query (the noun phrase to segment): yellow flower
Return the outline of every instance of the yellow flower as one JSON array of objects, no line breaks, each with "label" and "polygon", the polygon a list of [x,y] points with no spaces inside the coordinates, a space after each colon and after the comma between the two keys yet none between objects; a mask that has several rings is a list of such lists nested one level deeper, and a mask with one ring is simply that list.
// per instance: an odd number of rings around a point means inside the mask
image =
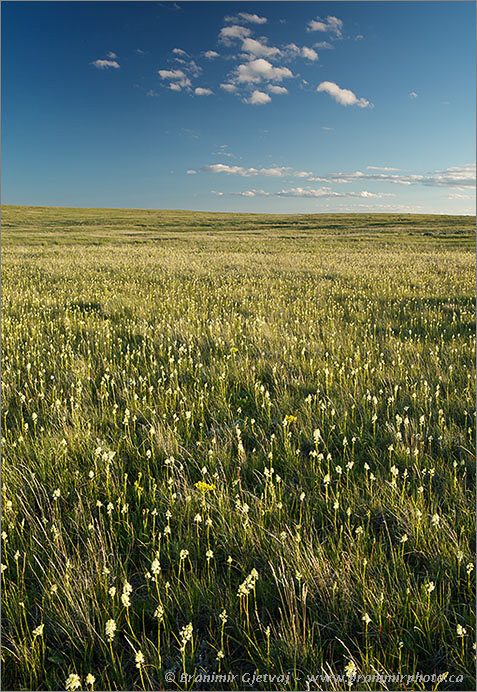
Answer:
[{"label": "yellow flower", "polygon": [[95,682],[96,678],[90,673],[88,673],[85,680],[86,684],[93,686]]},{"label": "yellow flower", "polygon": [[199,481],[194,484],[194,485],[199,491],[205,494],[206,492],[211,491],[216,489],[216,486],[203,481]]},{"label": "yellow flower", "polygon": [[81,681],[79,675],[75,674],[70,674],[66,680],[65,683],[65,689],[68,691],[73,692],[79,688],[81,687]]}]

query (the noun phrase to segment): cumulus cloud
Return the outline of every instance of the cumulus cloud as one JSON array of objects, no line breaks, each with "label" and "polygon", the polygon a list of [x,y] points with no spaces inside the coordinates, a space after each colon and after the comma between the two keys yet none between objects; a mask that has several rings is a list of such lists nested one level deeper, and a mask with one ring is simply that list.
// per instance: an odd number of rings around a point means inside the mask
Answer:
[{"label": "cumulus cloud", "polygon": [[107,55],[107,58],[109,58],[113,60],[118,58],[117,54],[113,52],[109,52]]},{"label": "cumulus cloud", "polygon": [[288,93],[288,90],[284,87],[283,87],[276,85],[269,85],[268,88],[269,92],[275,94],[279,94],[279,95]]},{"label": "cumulus cloud", "polygon": [[119,69],[120,67],[119,63],[115,60],[105,59],[98,59],[90,63],[93,65],[97,68],[102,70],[107,69]]},{"label": "cumulus cloud", "polygon": [[219,40],[224,43],[229,45],[235,39],[243,40],[251,35],[250,29],[246,27],[238,25],[233,25],[222,28],[219,34]]},{"label": "cumulus cloud", "polygon": [[186,77],[183,71],[181,70],[158,70],[158,73],[162,80],[163,79],[173,79]]},{"label": "cumulus cloud", "polygon": [[323,49],[334,49],[334,46],[328,42],[326,41],[322,41],[314,44],[314,48]]},{"label": "cumulus cloud", "polygon": [[340,193],[335,191],[328,187],[313,188],[293,187],[295,188],[284,189],[273,194],[276,196],[283,197],[312,197],[316,198],[323,197],[340,197],[345,196],[345,193]]},{"label": "cumulus cloud", "polygon": [[335,82],[325,81],[319,84],[317,88],[317,92],[323,92],[327,93],[335,100],[342,105],[346,106],[355,105],[361,108],[372,107],[372,104],[367,100],[363,98],[359,98],[350,90],[339,87]]},{"label": "cumulus cloud", "polygon": [[215,58],[219,56],[219,53],[215,51],[211,50],[209,50],[204,53],[204,57],[208,58],[206,59],[211,59]]},{"label": "cumulus cloud", "polygon": [[181,91],[183,87],[189,87],[191,83],[190,79],[185,75],[184,71],[180,70],[158,70],[158,73],[161,79],[166,80],[174,80],[169,86],[170,89],[176,91]]},{"label": "cumulus cloud", "polygon": [[267,18],[258,16],[257,14],[252,14],[244,12],[240,12],[235,16],[229,16],[225,17],[225,22],[246,22],[254,24],[263,24],[267,22]]},{"label": "cumulus cloud", "polygon": [[193,169],[188,169],[186,172],[187,175],[192,175],[197,174],[197,171]]},{"label": "cumulus cloud", "polygon": [[262,168],[258,169],[253,167],[247,168],[240,166],[231,166],[227,164],[219,163],[205,166],[201,170],[207,172],[232,174],[239,175],[244,177],[261,175],[275,177],[281,177],[285,171],[289,170],[289,167],[282,167]]},{"label": "cumulus cloud", "polygon": [[314,49],[306,46],[300,47],[294,43],[289,43],[282,48],[280,52],[284,59],[292,60],[300,57],[304,58],[308,60],[315,61],[318,59],[318,55]]},{"label": "cumulus cloud", "polygon": [[255,39],[251,38],[245,38],[242,43],[242,50],[245,52],[255,56],[256,57],[275,57],[279,56],[281,52],[278,48],[271,46],[266,45],[265,43]]},{"label": "cumulus cloud", "polygon": [[180,48],[174,48],[172,51],[173,54],[183,56],[188,56],[188,53],[184,50]]},{"label": "cumulus cloud", "polygon": [[399,171],[400,169],[392,167],[383,167],[370,165],[366,167],[370,170],[391,171]]},{"label": "cumulus cloud", "polygon": [[339,197],[343,194],[334,191],[330,188],[326,187],[318,188],[312,188],[294,187],[292,188],[284,189],[274,192],[263,193],[263,191],[253,191],[257,194],[265,194],[266,196],[289,197],[309,197],[307,198],[316,197]]},{"label": "cumulus cloud", "polygon": [[310,21],[307,26],[307,31],[317,31],[334,33],[338,37],[342,36],[343,21],[333,16],[328,16],[325,21],[318,17],[314,20]]},{"label": "cumulus cloud", "polygon": [[237,87],[234,84],[230,83],[221,83],[219,87],[228,92],[235,92],[237,91]]},{"label": "cumulus cloud", "polygon": [[414,91],[411,91],[409,94],[409,98],[414,99],[416,99],[418,97],[418,93]]},{"label": "cumulus cloud", "polygon": [[257,83],[263,80],[268,81],[283,81],[281,79],[293,77],[293,73],[286,67],[275,67],[268,61],[262,58],[259,58],[238,66],[235,75],[235,81],[242,83]]},{"label": "cumulus cloud", "polygon": [[195,88],[194,93],[198,96],[205,96],[212,95],[213,93],[212,89],[206,88],[199,87]]},{"label": "cumulus cloud", "polygon": [[289,59],[294,59],[300,56],[301,50],[299,46],[298,47],[295,43],[291,43],[284,46],[281,52],[284,58]]},{"label": "cumulus cloud", "polygon": [[271,97],[266,93],[259,90],[254,90],[249,98],[245,99],[244,98],[244,102],[254,105],[262,105],[267,103],[271,101]]},{"label": "cumulus cloud", "polygon": [[311,61],[315,61],[318,60],[318,55],[314,49],[304,46],[301,50],[302,57],[303,57]]},{"label": "cumulus cloud", "polygon": [[[459,190],[475,189],[476,177],[476,164],[468,164],[450,167],[425,174],[394,172],[400,170],[392,167],[368,166],[366,172],[359,170],[349,173],[338,172],[324,176],[315,176],[309,171],[294,170],[291,166],[282,166],[255,168],[256,167],[231,166],[227,164],[219,163],[202,167],[201,171],[248,177],[253,176],[306,178],[308,182],[318,182],[332,184],[371,183],[387,183],[403,185],[421,185],[433,187],[452,188]],[[393,193],[378,193],[363,191],[365,192],[354,192],[338,193],[344,195],[369,197],[374,195],[389,196]],[[321,186],[320,190],[327,189]],[[314,188],[302,188],[308,190]]]},{"label": "cumulus cloud", "polygon": [[267,168],[266,167],[258,168],[251,167],[247,168],[237,165],[233,166],[227,164],[219,163],[206,166],[201,169],[202,171],[216,173],[224,173],[234,175],[239,175],[244,177],[257,176],[262,175],[268,177],[290,177],[307,178],[312,174],[308,171],[295,171],[289,166],[279,166]]},{"label": "cumulus cloud", "polygon": [[290,188],[272,192],[261,190],[253,189],[237,193],[241,196],[253,197],[258,196],[290,197],[307,198],[378,198],[396,196],[391,193],[375,193],[364,190],[359,192],[339,192],[327,187],[314,188],[294,187]]}]

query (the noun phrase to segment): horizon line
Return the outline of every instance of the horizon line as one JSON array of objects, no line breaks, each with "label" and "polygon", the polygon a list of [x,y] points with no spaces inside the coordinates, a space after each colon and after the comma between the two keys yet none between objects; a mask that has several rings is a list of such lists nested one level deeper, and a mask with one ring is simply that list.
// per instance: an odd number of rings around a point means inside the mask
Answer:
[{"label": "horizon line", "polygon": [[436,211],[432,212],[390,211],[321,211],[299,212],[273,212],[269,211],[263,212],[231,211],[204,210],[190,209],[167,208],[145,207],[114,207],[108,206],[104,207],[98,206],[66,205],[22,204],[6,203],[2,202],[0,207],[16,207],[40,209],[70,209],[99,210],[130,211],[182,212],[210,214],[234,214],[264,216],[288,216],[311,215],[401,215],[424,216],[446,216],[475,217],[477,213],[462,213],[440,212]]}]

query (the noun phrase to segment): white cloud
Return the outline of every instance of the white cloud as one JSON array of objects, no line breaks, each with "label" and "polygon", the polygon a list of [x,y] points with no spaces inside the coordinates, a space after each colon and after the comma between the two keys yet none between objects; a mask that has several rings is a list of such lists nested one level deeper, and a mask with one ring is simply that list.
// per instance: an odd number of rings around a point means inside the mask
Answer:
[{"label": "white cloud", "polygon": [[416,99],[418,97],[418,93],[414,91],[411,91],[409,94],[409,98],[414,99]]},{"label": "white cloud", "polygon": [[161,79],[166,80],[174,80],[174,83],[169,84],[169,88],[175,91],[180,91],[184,87],[188,87],[192,84],[190,80],[185,74],[182,70],[158,70],[158,73]]},{"label": "white cloud", "polygon": [[107,69],[113,68],[114,69],[119,69],[120,67],[119,63],[114,60],[98,59],[90,63],[93,65],[97,68],[102,70]]},{"label": "white cloud", "polygon": [[[367,191],[362,191],[358,193],[357,193],[356,197],[357,196],[364,198],[380,198],[384,197],[397,196],[393,193],[375,193]],[[348,193],[349,196],[354,196],[356,195],[353,193]]]},{"label": "white cloud", "polygon": [[282,50],[282,55],[288,59],[295,59],[295,58],[300,56],[301,52],[301,50],[299,46],[298,46],[294,43],[290,43],[285,46]]},{"label": "white cloud", "polygon": [[269,85],[268,88],[269,92],[275,94],[280,94],[278,95],[287,94],[288,90],[284,87],[283,87],[276,85]]},{"label": "white cloud", "polygon": [[307,178],[312,174],[308,171],[294,171],[290,166],[279,166],[267,168],[253,168],[255,167],[246,168],[239,166],[231,166],[227,164],[219,163],[206,166],[201,169],[203,171],[215,173],[223,173],[235,175],[239,175],[243,177],[257,176],[262,175],[268,177],[290,177]]},{"label": "white cloud", "polygon": [[235,81],[242,83],[257,83],[263,80],[270,81],[282,81],[283,78],[288,78],[293,77],[293,73],[286,67],[275,67],[268,61],[262,58],[260,58],[244,64],[239,65],[236,71]]},{"label": "white cloud", "polygon": [[192,175],[197,174],[197,171],[193,169],[188,169],[186,172],[187,175]]},{"label": "white cloud", "polygon": [[213,94],[213,92],[211,89],[207,88],[197,87],[196,89],[195,87],[194,93],[199,96],[207,96]]},{"label": "white cloud", "polygon": [[308,23],[307,27],[307,31],[321,31],[325,32],[329,30],[327,23],[325,22],[320,21],[316,20],[312,20]]},{"label": "white cloud", "polygon": [[221,83],[219,87],[228,92],[235,92],[237,91],[237,87],[233,84],[229,83]]},{"label": "white cloud", "polygon": [[312,188],[294,187],[273,192],[267,192],[263,190],[259,190],[253,189],[238,193],[241,196],[246,196],[250,197],[257,196],[293,197],[304,198],[362,198],[366,199],[371,198],[381,198],[383,197],[396,196],[391,193],[373,193],[365,190],[358,192],[337,192],[328,187]]},{"label": "white cloud", "polygon": [[241,21],[256,24],[263,24],[267,22],[267,18],[259,16],[255,14],[251,14],[244,12],[240,12],[235,16],[228,16],[223,19],[227,22],[239,22]]},{"label": "white cloud", "polygon": [[317,31],[334,33],[338,37],[342,36],[343,21],[333,16],[328,16],[325,21],[317,17],[316,20],[312,20],[308,23],[307,27],[307,31]]},{"label": "white cloud", "polygon": [[247,170],[240,166],[230,166],[226,164],[218,163],[214,164],[208,165],[202,168],[203,171],[215,173],[223,173],[232,174],[247,175],[246,171]]},{"label": "white cloud", "polygon": [[212,59],[216,57],[219,57],[219,53],[215,51],[211,50],[209,50],[205,52],[204,55],[207,59]]},{"label": "white cloud", "polygon": [[224,193],[219,191],[212,190],[211,193],[217,196],[223,196]]},{"label": "white cloud", "polygon": [[301,57],[315,62],[318,58],[318,53],[312,48],[306,46],[300,47],[296,43],[291,43],[284,46],[281,51],[281,55],[286,59],[291,60]]},{"label": "white cloud", "polygon": [[311,61],[315,61],[318,60],[318,55],[314,49],[305,46],[301,48],[301,53],[303,57]]},{"label": "white cloud", "polygon": [[268,46],[264,43],[252,38],[244,38],[242,45],[242,50],[255,56],[256,57],[275,57],[280,55],[280,51],[277,47]]},{"label": "white cloud", "polygon": [[[425,174],[404,174],[392,172],[400,169],[389,167],[368,166],[368,170],[378,171],[367,173],[359,170],[351,173],[336,173],[321,177],[313,176],[312,172],[296,170],[289,166],[278,166],[267,168],[244,167],[218,163],[202,167],[200,171],[248,177],[253,176],[306,178],[308,182],[319,182],[331,184],[344,184],[372,182],[406,185],[420,185],[453,188],[457,190],[475,189],[476,175],[476,164],[468,164],[461,166],[455,166]],[[393,193],[377,193],[365,191],[359,192],[334,193],[334,195],[358,196],[367,197],[376,195],[383,196],[389,196]],[[314,188],[302,188],[309,191]],[[330,189],[322,187],[318,190]],[[312,193],[306,192],[307,197]]]},{"label": "white cloud", "polygon": [[222,28],[219,34],[219,40],[224,43],[230,44],[233,39],[238,39],[243,40],[252,34],[249,28],[238,25],[233,25],[231,26]]},{"label": "white cloud", "polygon": [[182,69],[189,73],[191,76],[196,77],[202,72],[202,68],[193,60],[186,60],[182,58],[177,58],[177,56],[174,60],[184,66]]},{"label": "white cloud", "polygon": [[370,166],[365,167],[370,170],[390,171],[399,171],[400,169],[392,167],[384,167],[368,165]]},{"label": "white cloud", "polygon": [[356,105],[361,108],[372,107],[372,104],[367,100],[363,98],[359,98],[350,90],[341,88],[335,83],[329,81],[325,81],[320,83],[316,90],[319,92],[326,92],[339,103],[345,106]]},{"label": "white cloud", "polygon": [[282,177],[289,168],[290,167],[281,167],[263,168],[257,169],[252,167],[250,168],[245,168],[241,166],[229,166],[228,164],[218,163],[205,166],[201,170],[214,173],[222,173],[239,175],[245,177],[261,175],[272,177]]},{"label": "white cloud", "polygon": [[107,57],[113,60],[118,58],[117,54],[116,54],[113,52],[109,52],[107,55]]},{"label": "white cloud", "polygon": [[295,187],[295,188],[286,189],[282,189],[281,191],[274,193],[274,196],[285,197],[333,197],[342,196],[342,194],[334,191],[327,187],[315,188],[316,189],[310,188]]},{"label": "white cloud", "polygon": [[158,70],[158,73],[162,80],[163,79],[169,79],[184,78],[185,76],[184,72],[181,70]]},{"label": "white cloud", "polygon": [[476,168],[475,164],[466,164],[468,165],[450,167],[444,170],[440,170],[425,174],[400,174],[388,172],[370,174],[366,174],[361,171],[356,171],[352,173],[339,173],[330,175],[325,178],[320,178],[321,181],[349,184],[357,181],[369,181],[396,184],[408,186],[413,185],[422,185],[430,187],[450,187],[458,189],[474,189],[476,181]]},{"label": "white cloud", "polygon": [[448,168],[442,171],[437,171],[427,176],[421,176],[423,185],[427,185],[443,187],[455,187],[461,189],[475,189],[476,179],[476,164],[468,164],[463,166],[456,166]]},{"label": "white cloud", "polygon": [[271,97],[266,93],[259,90],[254,90],[251,95],[248,99],[244,99],[244,102],[254,105],[262,105],[267,103],[271,101]]},{"label": "white cloud", "polygon": [[334,49],[334,46],[328,42],[326,41],[322,41],[314,44],[314,48],[323,49]]}]

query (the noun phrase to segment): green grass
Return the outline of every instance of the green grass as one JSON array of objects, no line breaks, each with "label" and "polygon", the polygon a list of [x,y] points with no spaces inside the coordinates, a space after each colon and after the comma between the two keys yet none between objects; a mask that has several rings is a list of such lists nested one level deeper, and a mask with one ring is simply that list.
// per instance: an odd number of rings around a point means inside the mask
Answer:
[{"label": "green grass", "polygon": [[[242,215],[160,211],[4,207],[3,212],[3,409],[3,640],[3,689],[64,689],[66,678],[77,673],[85,690],[88,672],[96,678],[95,689],[224,689],[223,683],[179,683],[181,672],[281,674],[296,670],[300,681],[255,683],[254,689],[305,689],[305,675],[342,674],[353,663],[359,673],[461,675],[461,682],[409,682],[406,689],[472,689],[474,685],[474,611],[475,249],[474,218],[413,215]],[[396,683],[360,682],[358,689],[396,689]],[[347,682],[315,683],[309,689],[348,689]],[[105,631],[109,619],[117,625],[111,642]],[[167,671],[175,672],[176,684],[165,681]],[[225,689],[247,688],[238,681]],[[191,622],[192,638],[182,636]]]}]

